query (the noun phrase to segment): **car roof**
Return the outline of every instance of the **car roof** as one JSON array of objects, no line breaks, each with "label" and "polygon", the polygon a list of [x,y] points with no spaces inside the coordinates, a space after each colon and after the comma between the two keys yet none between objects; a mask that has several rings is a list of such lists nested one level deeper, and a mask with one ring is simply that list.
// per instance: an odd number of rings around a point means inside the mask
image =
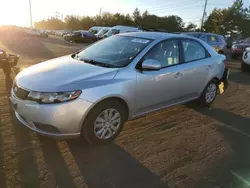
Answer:
[{"label": "car roof", "polygon": [[137,37],[150,39],[155,40],[161,38],[175,38],[173,37],[180,38],[194,38],[192,37],[186,36],[182,36],[178,34],[174,34],[161,32],[130,32],[128,33],[123,33],[118,35],[121,36],[128,36]]},{"label": "car roof", "polygon": [[213,33],[199,32],[183,32],[180,34],[194,34],[207,35],[214,35],[221,36],[223,35]]},{"label": "car roof", "polygon": [[120,28],[133,29],[138,29],[139,31],[139,28],[138,27],[126,26],[121,25],[117,25],[110,28],[115,29]]}]

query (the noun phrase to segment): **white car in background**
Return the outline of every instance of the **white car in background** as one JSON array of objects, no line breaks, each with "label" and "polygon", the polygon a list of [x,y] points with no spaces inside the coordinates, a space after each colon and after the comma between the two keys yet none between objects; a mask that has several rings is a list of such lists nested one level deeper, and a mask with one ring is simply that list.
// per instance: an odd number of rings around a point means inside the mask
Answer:
[{"label": "white car in background", "polygon": [[95,34],[98,39],[99,39],[103,38],[104,34],[105,34],[112,28],[110,27],[104,27],[96,34]]},{"label": "white car in background", "polygon": [[92,27],[91,27],[88,31],[94,34],[96,34],[103,28],[105,27],[99,26],[94,26]]},{"label": "white car in background", "polygon": [[250,47],[248,47],[248,49],[247,47],[243,53],[242,60],[241,68],[243,72],[245,72],[250,71]]},{"label": "white car in background", "polygon": [[104,38],[109,37],[113,35],[119,34],[121,33],[136,32],[142,32],[142,30],[136,27],[122,26],[115,26],[111,28],[104,36]]}]

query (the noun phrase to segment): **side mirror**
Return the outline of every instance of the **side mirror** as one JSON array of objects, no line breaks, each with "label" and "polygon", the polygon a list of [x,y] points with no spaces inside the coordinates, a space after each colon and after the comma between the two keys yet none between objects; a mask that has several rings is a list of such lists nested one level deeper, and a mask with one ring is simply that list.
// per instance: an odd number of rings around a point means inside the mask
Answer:
[{"label": "side mirror", "polygon": [[148,60],[143,61],[142,65],[142,69],[145,70],[160,70],[161,68],[161,63],[159,61],[151,59],[146,59]]}]

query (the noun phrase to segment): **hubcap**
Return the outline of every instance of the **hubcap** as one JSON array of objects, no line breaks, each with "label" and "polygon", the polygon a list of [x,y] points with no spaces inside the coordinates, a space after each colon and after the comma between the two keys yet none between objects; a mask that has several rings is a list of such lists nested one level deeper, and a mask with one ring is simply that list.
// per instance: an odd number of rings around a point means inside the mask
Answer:
[{"label": "hubcap", "polygon": [[94,123],[94,132],[97,138],[98,137],[100,139],[108,139],[112,137],[119,129],[121,122],[121,117],[119,112],[115,109],[107,109],[105,110],[99,114]]},{"label": "hubcap", "polygon": [[216,85],[213,83],[211,83],[208,87],[206,93],[205,98],[206,96],[206,101],[207,103],[211,103],[214,99],[216,95]]}]

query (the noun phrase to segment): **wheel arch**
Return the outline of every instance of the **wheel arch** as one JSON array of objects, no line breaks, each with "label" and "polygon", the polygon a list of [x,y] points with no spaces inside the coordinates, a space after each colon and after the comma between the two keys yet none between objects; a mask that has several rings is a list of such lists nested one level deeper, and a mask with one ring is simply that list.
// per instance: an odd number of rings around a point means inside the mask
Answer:
[{"label": "wheel arch", "polygon": [[126,119],[130,118],[129,117],[129,109],[130,109],[128,104],[126,100],[118,96],[108,96],[110,97],[103,98],[98,101],[91,106],[86,113],[86,115],[84,115],[80,123],[80,129],[82,129],[82,125],[83,125],[85,120],[87,117],[96,106],[105,101],[114,100],[119,102],[124,108],[126,112]]}]

